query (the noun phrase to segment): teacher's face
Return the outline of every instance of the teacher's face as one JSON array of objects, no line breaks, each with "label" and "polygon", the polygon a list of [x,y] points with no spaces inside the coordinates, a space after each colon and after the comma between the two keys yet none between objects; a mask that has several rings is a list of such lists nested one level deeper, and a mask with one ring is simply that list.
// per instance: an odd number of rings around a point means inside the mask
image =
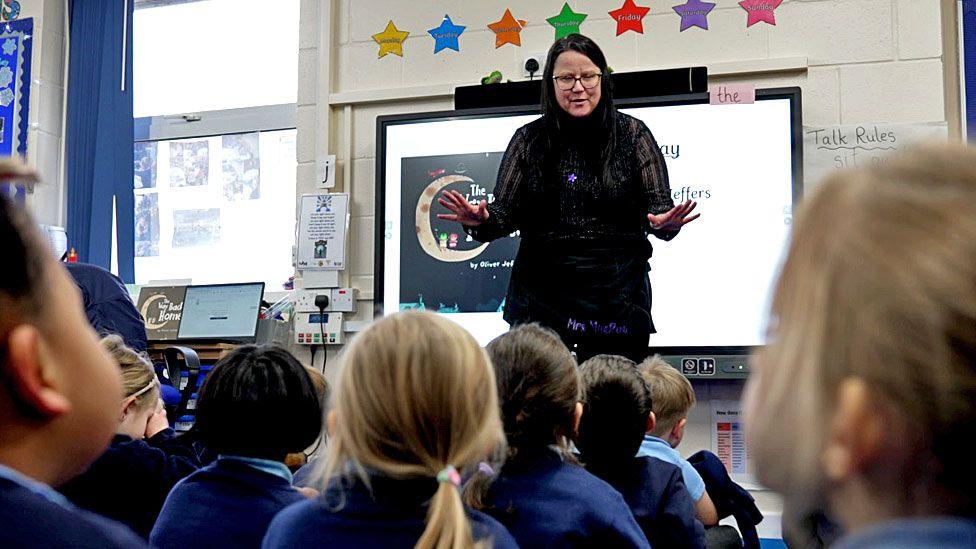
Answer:
[{"label": "teacher's face", "polygon": [[[554,80],[549,84],[555,86],[555,93],[559,106],[570,115],[576,117],[586,117],[596,109],[601,97],[601,87],[599,79],[594,87],[588,89],[577,79],[570,90],[562,90],[557,80]],[[600,69],[586,56],[576,51],[567,51],[560,54],[556,60],[553,71],[553,78],[569,76],[578,78],[590,75],[601,74]]]}]

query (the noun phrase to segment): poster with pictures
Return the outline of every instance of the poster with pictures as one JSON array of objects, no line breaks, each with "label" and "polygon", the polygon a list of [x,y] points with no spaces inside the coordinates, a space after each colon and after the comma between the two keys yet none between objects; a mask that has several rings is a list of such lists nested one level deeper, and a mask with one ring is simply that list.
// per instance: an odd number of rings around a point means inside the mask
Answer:
[{"label": "poster with pictures", "polygon": [[157,158],[157,143],[153,142],[138,142],[134,144],[134,189],[147,189],[156,188]]},{"label": "poster with pictures", "polygon": [[212,245],[220,242],[220,208],[215,208],[201,209],[175,210],[173,214],[173,227],[172,248],[183,248]]},{"label": "poster with pictures", "polygon": [[195,141],[174,141],[169,144],[170,148],[170,187],[183,187],[206,186],[209,181],[209,144],[207,140],[197,140]]},{"label": "poster with pictures", "polygon": [[254,200],[260,198],[260,171],[259,138],[258,132],[251,133],[226,135],[222,136],[222,164],[223,194],[225,199],[229,201]]},{"label": "poster with pictures", "polygon": [[[400,262],[401,266],[400,309],[423,309],[446,313],[501,312],[519,240],[512,236],[504,237],[487,244],[476,241],[466,234],[458,222],[439,220],[436,215],[451,213],[436,201],[444,190],[458,191],[472,203],[482,200],[492,203],[495,182],[503,152],[482,153],[445,155],[404,158],[401,163],[401,228]],[[433,274],[437,283],[430,281]]]},{"label": "poster with pictures", "polygon": [[135,195],[135,257],[153,257],[159,255],[159,243],[160,231],[158,199],[158,193],[147,193]]}]

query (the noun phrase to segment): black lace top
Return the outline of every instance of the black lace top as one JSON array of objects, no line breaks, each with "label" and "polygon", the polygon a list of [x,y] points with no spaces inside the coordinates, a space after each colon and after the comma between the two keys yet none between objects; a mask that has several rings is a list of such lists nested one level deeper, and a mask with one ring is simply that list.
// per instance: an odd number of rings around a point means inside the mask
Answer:
[{"label": "black lace top", "polygon": [[487,242],[519,230],[522,239],[559,240],[603,240],[612,242],[645,240],[649,233],[668,241],[678,233],[654,231],[645,217],[649,213],[660,214],[674,207],[665,163],[654,136],[642,121],[622,113],[617,113],[617,143],[615,157],[609,162],[593,153],[603,144],[593,143],[590,129],[581,124],[578,129],[582,135],[565,136],[556,143],[559,150],[547,153],[548,138],[544,122],[541,118],[520,128],[513,137],[502,160],[494,192],[495,201],[488,206],[489,220],[468,232],[478,241]]},{"label": "black lace top", "polygon": [[650,290],[647,277],[648,261],[652,251],[648,238],[649,233],[668,241],[678,233],[653,230],[647,219],[647,213],[661,214],[674,207],[665,163],[653,135],[641,120],[617,112],[615,153],[608,160],[602,150],[605,142],[587,121],[570,121],[567,132],[550,140],[543,118],[521,127],[511,140],[500,167],[492,204],[488,205],[489,218],[479,227],[465,229],[475,240],[486,242],[519,231],[521,242],[509,284],[504,317],[509,323],[540,322],[568,337],[574,334],[589,336],[614,334],[643,337],[655,330],[650,319]]}]

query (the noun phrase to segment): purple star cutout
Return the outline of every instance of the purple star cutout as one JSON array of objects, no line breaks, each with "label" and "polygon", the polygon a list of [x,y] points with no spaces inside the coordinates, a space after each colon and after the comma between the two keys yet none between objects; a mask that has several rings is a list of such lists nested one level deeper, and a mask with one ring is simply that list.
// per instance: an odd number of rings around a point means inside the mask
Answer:
[{"label": "purple star cutout", "polygon": [[707,15],[715,8],[715,3],[708,2],[704,2],[700,0],[688,0],[685,4],[672,7],[674,11],[681,16],[681,24],[680,31],[682,32],[694,26],[708,30],[708,26]]},{"label": "purple star cutout", "polygon": [[577,177],[575,173],[571,173],[567,178],[568,182],[571,183],[575,183],[577,179]]}]

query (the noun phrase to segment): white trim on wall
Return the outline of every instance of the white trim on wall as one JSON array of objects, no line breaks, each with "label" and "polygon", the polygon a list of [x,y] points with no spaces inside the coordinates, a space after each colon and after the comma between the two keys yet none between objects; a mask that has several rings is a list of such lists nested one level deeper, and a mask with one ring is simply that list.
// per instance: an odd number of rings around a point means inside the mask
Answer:
[{"label": "white trim on wall", "polygon": [[[456,84],[440,84],[434,85],[389,88],[332,93],[328,95],[328,105],[337,106],[416,100],[443,99],[453,97]],[[781,58],[718,62],[707,65],[709,77],[721,76],[721,77],[751,74],[760,74],[805,72],[809,68],[808,57]],[[674,67],[657,67],[663,69]]]}]

